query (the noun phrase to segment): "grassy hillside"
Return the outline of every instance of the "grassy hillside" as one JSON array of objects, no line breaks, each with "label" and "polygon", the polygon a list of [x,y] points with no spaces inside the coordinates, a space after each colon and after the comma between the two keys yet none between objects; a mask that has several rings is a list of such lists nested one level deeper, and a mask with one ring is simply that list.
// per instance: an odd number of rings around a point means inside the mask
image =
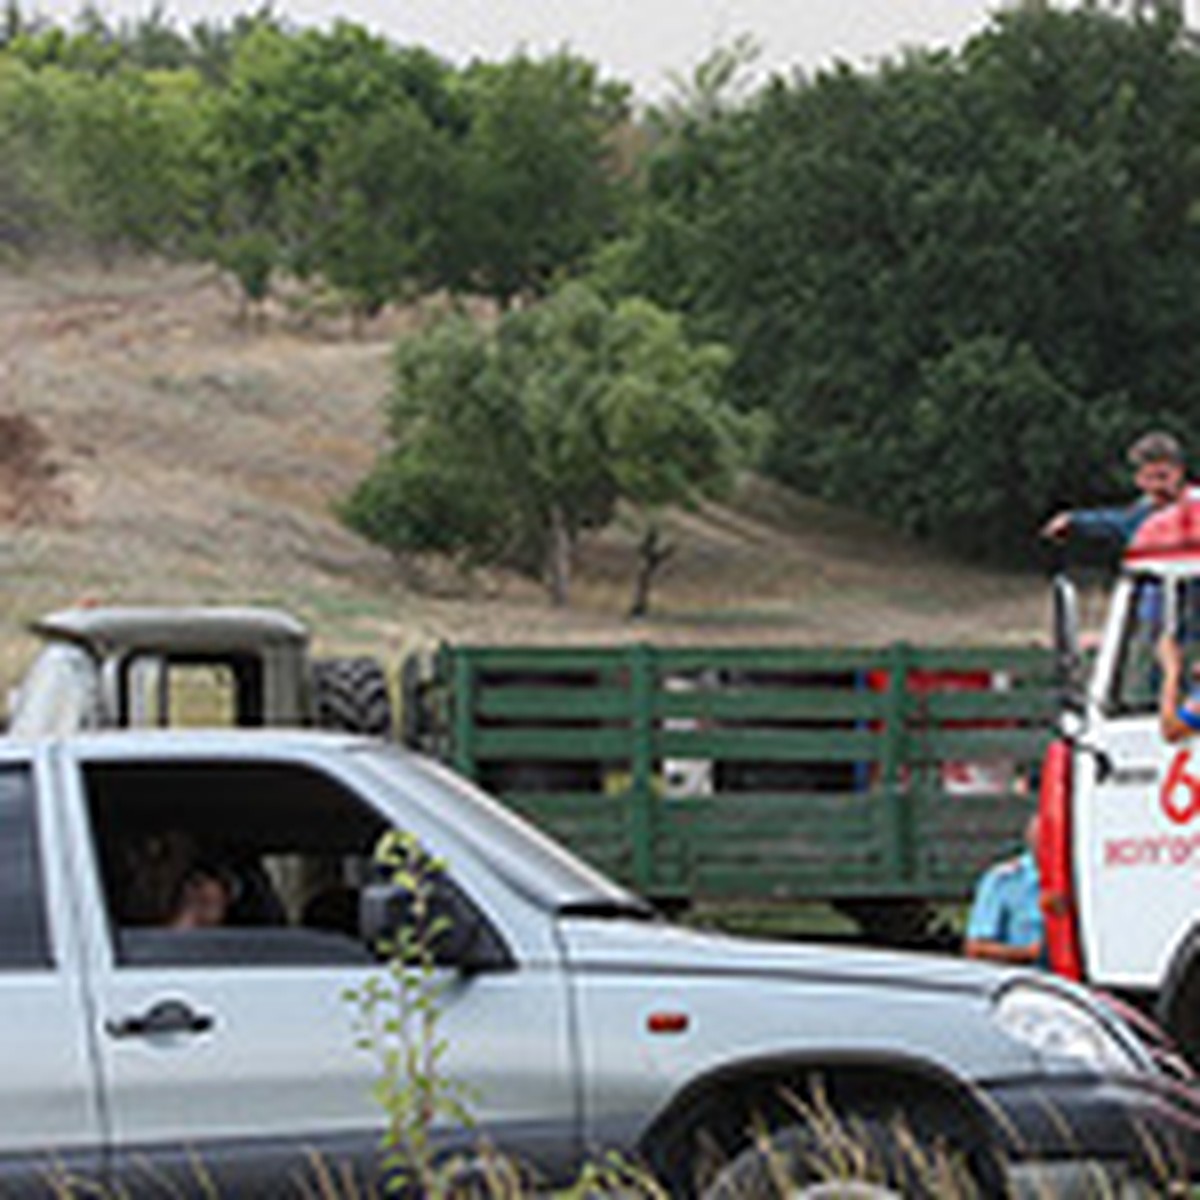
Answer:
[{"label": "grassy hillside", "polygon": [[467,578],[441,564],[426,564],[418,577],[340,528],[330,507],[369,466],[378,444],[391,341],[414,323],[411,315],[381,321],[355,342],[333,317],[302,321],[281,307],[259,332],[236,327],[234,301],[213,276],[193,269],[145,265],[104,274],[79,268],[0,276],[0,680],[11,684],[32,651],[23,624],[40,612],[87,598],[107,602],[264,602],[285,605],[310,621],[325,648],[371,648],[388,656],[441,639],[571,641],[627,639],[818,642],[1028,640],[1040,637],[1045,619],[1044,587],[1036,575],[1004,575],[949,563],[871,523],[749,479],[731,505],[678,514],[669,522],[680,551],[663,573],[656,617],[635,625],[623,619],[633,562],[630,537],[618,527],[584,546],[574,609],[555,613],[529,581],[492,572]]}]

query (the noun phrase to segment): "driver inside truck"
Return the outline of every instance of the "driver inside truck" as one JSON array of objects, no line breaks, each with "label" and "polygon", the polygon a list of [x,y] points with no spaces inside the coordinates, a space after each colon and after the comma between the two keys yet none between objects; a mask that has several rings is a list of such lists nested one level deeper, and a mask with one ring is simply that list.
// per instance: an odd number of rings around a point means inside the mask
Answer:
[{"label": "driver inside truck", "polygon": [[171,914],[166,924],[169,929],[184,930],[215,928],[226,924],[230,909],[235,899],[237,881],[227,872],[217,867],[204,864],[194,864],[180,881]]}]

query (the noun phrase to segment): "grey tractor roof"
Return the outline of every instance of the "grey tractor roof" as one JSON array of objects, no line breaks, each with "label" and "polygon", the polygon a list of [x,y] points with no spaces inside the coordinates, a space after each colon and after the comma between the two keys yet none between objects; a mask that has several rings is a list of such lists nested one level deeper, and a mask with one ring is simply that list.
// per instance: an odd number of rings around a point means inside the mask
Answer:
[{"label": "grey tractor roof", "polygon": [[260,607],[91,607],[62,610],[43,617],[31,625],[34,632],[49,640],[66,640],[83,645],[100,656],[132,652],[192,653],[252,651],[268,646],[306,646],[309,633],[303,624],[282,610]]}]

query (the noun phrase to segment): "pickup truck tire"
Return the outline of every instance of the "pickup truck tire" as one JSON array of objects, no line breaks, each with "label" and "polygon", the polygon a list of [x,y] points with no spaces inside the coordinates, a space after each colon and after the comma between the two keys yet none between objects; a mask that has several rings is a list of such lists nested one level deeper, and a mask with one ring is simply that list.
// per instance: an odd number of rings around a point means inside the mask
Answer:
[{"label": "pickup truck tire", "polygon": [[1156,1014],[1161,1024],[1171,1036],[1176,1046],[1195,1069],[1200,1063],[1200,930],[1193,930],[1188,936],[1174,958],[1161,991]]},{"label": "pickup truck tire", "polygon": [[379,737],[389,737],[393,730],[393,712],[386,674],[378,661],[368,656],[315,660],[311,666],[311,682],[315,723],[321,728]]},{"label": "pickup truck tire", "polygon": [[942,1200],[949,1195],[967,1197],[979,1196],[968,1168],[954,1149],[926,1144],[903,1125],[902,1118],[891,1124],[874,1118],[851,1117],[840,1118],[827,1129],[822,1122],[785,1127],[744,1148],[704,1189],[699,1200]]},{"label": "pickup truck tire", "polygon": [[[779,1190],[762,1192],[772,1158],[764,1146],[785,1157],[805,1188],[822,1183],[874,1183],[912,1200],[976,1200],[1005,1194],[1004,1164],[975,1099],[955,1086],[911,1069],[868,1063],[827,1065],[783,1062],[756,1066],[698,1081],[677,1098],[643,1136],[640,1152],[644,1162],[669,1196],[683,1200],[738,1200],[760,1196],[779,1200]],[[846,1172],[846,1163],[875,1169]],[[943,1173],[931,1180],[927,1169],[932,1164]]]}]

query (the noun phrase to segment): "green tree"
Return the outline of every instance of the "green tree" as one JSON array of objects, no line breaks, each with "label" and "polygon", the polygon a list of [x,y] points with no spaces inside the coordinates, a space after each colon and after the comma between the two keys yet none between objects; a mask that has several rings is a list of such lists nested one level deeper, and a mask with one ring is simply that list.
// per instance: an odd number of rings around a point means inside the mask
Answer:
[{"label": "green tree", "polygon": [[[212,256],[225,261],[227,243],[244,244],[249,237],[258,248],[272,243],[274,264],[307,275],[322,270],[319,233],[333,189],[340,199],[357,190],[360,197],[378,192],[377,180],[346,181],[347,167],[357,154],[358,167],[376,174],[389,166],[368,161],[361,148],[365,138],[381,140],[386,120],[414,105],[435,125],[454,120],[448,69],[426,51],[398,49],[356,25],[340,21],[330,30],[285,31],[272,22],[260,22],[237,41],[228,82],[214,102],[208,151],[215,181],[213,209],[210,216]],[[324,246],[341,264],[348,235],[343,229]],[[349,224],[360,224],[352,211]],[[357,147],[344,149],[349,138]]]},{"label": "green tree", "polygon": [[0,175],[0,247],[10,252],[29,254],[44,245],[63,218],[55,192],[48,148],[51,142],[53,101],[45,80],[22,63],[7,57],[0,57],[0,152],[6,168]]},{"label": "green tree", "polygon": [[19,0],[5,0],[2,17],[0,15],[0,48],[7,49],[19,37],[28,30],[32,19],[21,6]]},{"label": "green tree", "polygon": [[708,298],[709,288],[720,288],[720,262],[714,254],[721,214],[728,201],[730,173],[737,167],[735,153],[745,136],[742,125],[756,102],[747,74],[759,52],[751,39],[741,38],[711,53],[688,77],[675,79],[672,94],[645,114],[640,125],[647,145],[639,160],[640,182],[624,232],[598,248],[590,278],[607,294],[638,294],[689,314],[701,334],[713,304]]},{"label": "green tree", "polygon": [[123,73],[101,76],[65,73],[53,67],[47,70],[55,103],[52,137],[54,179],[61,192],[63,207],[75,231],[106,259],[121,249],[178,249],[189,231],[196,230],[203,191],[199,150],[203,134],[201,81],[191,72]]},{"label": "green tree", "polygon": [[70,28],[42,20],[27,20],[20,17],[10,24],[11,36],[5,46],[5,51],[34,68],[54,66],[73,72],[97,75],[109,73],[119,68],[123,58],[123,50],[114,31],[94,5],[83,4]]},{"label": "green tree", "polygon": [[422,291],[437,282],[437,261],[442,250],[440,209],[451,183],[450,141],[412,100],[402,99],[389,104],[343,132],[325,153],[314,191],[308,259],[326,280],[349,295],[356,321],[377,314],[389,301]]},{"label": "green tree", "polygon": [[445,278],[455,290],[491,296],[505,309],[518,297],[538,297],[570,270],[581,265],[598,244],[617,229],[623,193],[614,150],[614,134],[628,116],[628,89],[600,79],[596,65],[564,52],[539,61],[522,54],[500,64],[477,64],[468,72],[463,84],[470,124],[460,147],[460,186],[451,210]]},{"label": "green tree", "polygon": [[623,193],[618,135],[628,132],[628,89],[601,80],[594,65],[565,53],[537,61],[526,56],[456,71],[425,49],[399,47],[353,23],[297,30],[278,20],[268,6],[224,24],[203,21],[184,32],[157,3],[139,18],[111,23],[99,8],[87,4],[68,26],[28,17],[11,3],[0,31],[2,61],[27,73],[46,102],[48,136],[41,145],[17,136],[30,123],[24,102],[0,117],[6,147],[23,155],[0,185],[14,211],[31,209],[23,179],[44,182],[55,211],[43,221],[110,254],[123,247],[180,250],[215,262],[235,276],[246,304],[261,303],[279,273],[322,280],[349,297],[356,321],[396,298],[434,289],[493,296],[506,308],[516,298],[533,298],[585,261],[618,220]]},{"label": "green tree", "polygon": [[727,355],[718,345],[689,345],[678,318],[636,298],[611,306],[582,284],[571,284],[531,309],[507,315],[493,332],[453,316],[424,336],[403,341],[396,352],[396,388],[388,410],[391,445],[343,508],[350,526],[399,554],[435,551],[474,561],[502,562],[542,579],[556,604],[568,602],[575,547],[580,534],[611,522],[621,501],[629,502],[648,524],[662,507],[719,492],[757,444],[757,430],[716,398]]},{"label": "green tree", "polygon": [[131,66],[143,70],[184,70],[195,66],[195,53],[187,35],[178,30],[161,0],[155,0],[147,11],[133,20],[121,22],[115,35],[121,44],[127,61]]},{"label": "green tree", "polygon": [[[1065,446],[1083,464],[1130,431],[1121,396],[1111,396],[1088,402],[1065,386],[1026,343],[1014,345],[998,337],[986,336],[960,341],[941,358],[925,362],[905,424],[896,428],[887,453],[905,463],[905,471],[893,475],[893,500],[905,530],[955,546],[983,545],[1003,546],[1011,535],[1012,513],[1029,513],[1031,498],[1039,507],[1048,501],[1047,485],[1063,472]],[[861,443],[827,447],[831,471],[846,471],[859,478],[869,477],[876,465],[874,449]]]},{"label": "green tree", "polygon": [[634,618],[648,614],[654,577],[676,550],[664,537],[660,515],[670,505],[687,505],[700,496],[720,497],[731,487],[735,467],[757,461],[765,441],[765,422],[737,415],[720,399],[720,384],[728,363],[728,352],[718,344],[691,345],[685,336],[681,316],[663,311],[644,299],[632,298],[614,308],[609,353],[619,368],[602,400],[601,414],[615,490],[629,506],[637,529],[638,563],[629,612]]}]

